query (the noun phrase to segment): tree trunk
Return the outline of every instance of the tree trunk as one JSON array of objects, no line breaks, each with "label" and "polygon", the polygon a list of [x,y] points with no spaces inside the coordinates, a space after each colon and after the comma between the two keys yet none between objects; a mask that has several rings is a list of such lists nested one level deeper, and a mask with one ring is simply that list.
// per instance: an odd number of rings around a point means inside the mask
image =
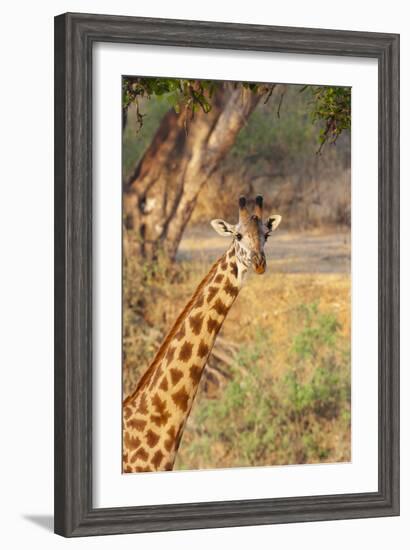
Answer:
[{"label": "tree trunk", "polygon": [[152,141],[128,182],[124,186],[124,243],[128,254],[135,254],[149,261],[156,258],[161,249],[167,259],[174,260],[184,229],[193,211],[201,188],[233,145],[239,131],[245,124],[261,97],[261,93],[254,92],[240,85],[236,87],[229,83],[223,83],[215,92],[212,101],[212,109],[207,113],[197,110],[193,118],[183,110],[178,114],[172,109],[164,117]]}]

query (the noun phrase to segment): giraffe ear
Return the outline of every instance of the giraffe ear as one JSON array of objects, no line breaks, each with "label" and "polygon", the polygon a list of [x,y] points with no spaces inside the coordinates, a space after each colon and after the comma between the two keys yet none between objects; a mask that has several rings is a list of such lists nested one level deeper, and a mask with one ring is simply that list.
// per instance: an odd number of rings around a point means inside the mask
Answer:
[{"label": "giraffe ear", "polygon": [[235,229],[232,225],[225,221],[221,219],[215,219],[210,222],[212,226],[217,233],[222,236],[231,236],[235,233]]},{"label": "giraffe ear", "polygon": [[266,226],[267,226],[269,230],[269,234],[273,232],[278,226],[280,223],[282,218],[280,215],[276,214],[272,215],[271,215],[266,222]]}]

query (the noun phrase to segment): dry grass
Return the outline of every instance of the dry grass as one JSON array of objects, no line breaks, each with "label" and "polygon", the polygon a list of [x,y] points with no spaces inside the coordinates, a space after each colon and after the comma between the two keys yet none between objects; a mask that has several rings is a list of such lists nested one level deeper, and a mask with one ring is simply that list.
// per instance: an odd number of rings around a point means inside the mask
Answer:
[{"label": "dry grass", "polygon": [[281,273],[277,274],[266,274],[263,278],[255,276],[244,286],[238,299],[232,308],[221,331],[221,336],[238,343],[244,343],[252,345],[253,336],[257,328],[269,335],[269,343],[275,351],[272,363],[269,367],[273,375],[280,375],[286,363],[285,359],[288,353],[291,342],[300,330],[297,313],[301,305],[316,303],[320,312],[334,315],[341,327],[341,333],[346,340],[350,339],[350,278],[343,274],[306,274]]}]

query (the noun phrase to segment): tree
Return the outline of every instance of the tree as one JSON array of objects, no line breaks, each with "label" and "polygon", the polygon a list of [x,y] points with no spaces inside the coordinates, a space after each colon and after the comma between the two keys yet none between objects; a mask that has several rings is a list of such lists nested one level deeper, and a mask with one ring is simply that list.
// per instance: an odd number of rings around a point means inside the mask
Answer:
[{"label": "tree", "polygon": [[[234,144],[236,137],[263,96],[267,102],[275,88],[275,84],[234,83],[192,80],[126,77],[123,81],[123,123],[126,125],[129,105],[135,104],[138,122],[141,127],[145,119],[140,109],[140,99],[165,95],[172,106],[163,118],[151,143],[136,166],[130,178],[124,182],[124,245],[128,253],[149,261],[156,259],[161,252],[171,262],[175,257],[184,229],[192,214],[202,187]],[[312,89],[317,108],[312,117],[327,118],[327,131],[322,134],[321,141],[336,140],[340,129],[336,101],[331,106],[320,86]],[[350,94],[349,105],[344,100],[343,109],[347,108],[350,116]]]}]

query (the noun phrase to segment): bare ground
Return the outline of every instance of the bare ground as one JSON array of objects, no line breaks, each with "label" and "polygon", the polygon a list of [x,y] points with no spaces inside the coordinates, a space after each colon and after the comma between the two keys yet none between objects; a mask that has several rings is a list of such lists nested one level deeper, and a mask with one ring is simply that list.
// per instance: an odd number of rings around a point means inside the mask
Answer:
[{"label": "bare ground", "polygon": [[[323,231],[309,231],[297,233],[278,230],[268,241],[265,249],[269,267],[276,272],[287,273],[341,273],[346,274],[350,273],[350,231],[344,230],[327,232]],[[217,259],[226,249],[228,245],[228,240],[218,236],[211,228],[200,227],[187,230],[181,243],[178,254],[178,260],[198,260],[211,263]]]}]

